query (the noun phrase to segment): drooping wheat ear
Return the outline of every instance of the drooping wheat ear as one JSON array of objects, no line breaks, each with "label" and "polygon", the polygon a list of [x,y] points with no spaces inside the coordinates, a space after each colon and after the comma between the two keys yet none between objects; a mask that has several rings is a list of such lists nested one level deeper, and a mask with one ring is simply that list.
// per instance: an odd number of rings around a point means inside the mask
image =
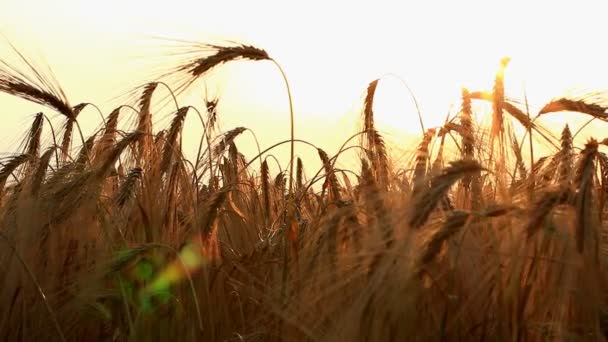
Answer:
[{"label": "drooping wheat ear", "polygon": [[438,254],[439,254],[444,243],[446,241],[460,230],[464,226],[470,223],[477,222],[481,219],[502,216],[507,214],[518,208],[512,206],[499,205],[486,208],[483,211],[475,213],[470,213],[466,211],[458,210],[454,210],[449,214],[440,228],[432,234],[425,248],[423,248],[418,258],[418,266],[419,268],[433,261]]},{"label": "drooping wheat ear", "polygon": [[435,133],[435,129],[431,127],[426,133],[417,148],[415,162],[414,173],[412,181],[413,186],[412,195],[416,195],[420,192],[427,187],[427,168],[429,157],[429,146],[432,140]]},{"label": "drooping wheat ear", "polygon": [[543,227],[543,223],[546,217],[548,216],[555,206],[571,202],[573,194],[569,186],[560,185],[559,187],[546,191],[537,199],[530,212],[529,219],[525,226],[525,231],[528,239],[530,239]]},{"label": "drooping wheat ear", "polygon": [[265,50],[249,45],[244,45],[241,44],[233,46],[226,46],[208,45],[209,48],[215,49],[216,53],[206,57],[197,59],[189,63],[177,68],[181,71],[186,71],[196,78],[202,76],[217,66],[231,61],[240,60],[250,60],[254,61],[259,60],[269,60],[270,58]]},{"label": "drooping wheat ear", "polygon": [[44,116],[42,112],[36,114],[35,118],[29,131],[26,138],[26,143],[24,153],[32,156],[37,158],[39,154],[40,146],[40,140],[43,128]]},{"label": "drooping wheat ear", "polygon": [[576,99],[562,98],[553,100],[547,104],[539,111],[539,115],[550,113],[563,111],[580,112],[602,120],[608,120],[608,114],[606,114],[608,107],[604,104],[598,103],[594,103],[595,99],[593,95]]},{"label": "drooping wheat ear", "polygon": [[136,189],[137,184],[142,176],[143,171],[140,167],[135,167],[129,171],[126,179],[121,185],[116,195],[114,200],[116,204],[119,208],[123,207],[129,199],[133,197]]},{"label": "drooping wheat ear", "polygon": [[[168,75],[177,74],[179,78],[178,83],[175,88],[176,93],[182,92],[195,82],[198,78],[202,77],[215,68],[232,61],[243,60],[259,61],[260,60],[271,60],[270,56],[262,49],[250,45],[236,44],[229,46],[222,46],[210,44],[197,44],[192,47],[192,50],[186,53],[193,56],[192,58],[174,68]],[[186,77],[178,75],[186,73]]]},{"label": "drooping wheat ear", "polygon": [[46,106],[62,114],[69,119],[74,119],[75,117],[73,110],[68,101],[62,89],[52,75],[44,75],[35,68],[31,63],[27,61],[23,55],[19,54],[22,60],[27,66],[32,75],[28,75],[24,72],[19,71],[14,67],[0,60],[0,91],[19,98]]},{"label": "drooping wheat ear", "polygon": [[161,163],[161,170],[164,174],[164,172],[168,171],[174,156],[181,154],[181,145],[178,138],[182,131],[184,122],[188,111],[190,107],[181,107],[177,112],[174,117],[171,124],[166,137],[165,142],[163,149],[163,155]]},{"label": "drooping wheat ear", "polygon": [[545,128],[541,125],[537,125],[531,118],[520,109],[508,101],[504,101],[503,105],[503,109],[519,122],[523,127],[530,131],[533,130],[549,143],[553,145],[554,138],[551,132]]},{"label": "drooping wheat ear", "polygon": [[238,127],[229,131],[224,134],[221,140],[214,148],[214,156],[217,156],[223,153],[226,149],[228,145],[234,141],[234,139],[247,130],[246,129],[245,127]]},{"label": "drooping wheat ear", "polygon": [[464,136],[465,133],[462,125],[454,122],[448,121],[442,126],[441,127],[438,132],[438,136],[443,137],[446,135],[450,134],[451,132],[455,132],[459,134],[460,136]]},{"label": "drooping wheat ear", "polygon": [[577,250],[582,253],[584,249],[585,234],[593,233],[594,228],[594,207],[592,191],[595,172],[595,161],[598,150],[598,142],[594,139],[590,139],[586,144],[583,150],[576,170],[575,181],[577,188],[577,192],[575,200],[576,220],[576,226],[575,230]]},{"label": "drooping wheat ear", "polygon": [[332,167],[331,163],[328,156],[326,152],[319,148],[318,149],[318,153],[320,158],[322,162],[325,173],[326,181],[324,185],[324,189],[327,186],[329,189],[329,198],[330,202],[336,203],[341,201],[340,187],[336,176],[335,171]]},{"label": "drooping wheat ear", "polygon": [[440,200],[446,196],[448,191],[453,184],[466,174],[473,174],[485,170],[478,162],[471,160],[452,161],[449,166],[444,169],[441,174],[433,177],[430,182],[431,186],[423,191],[413,196],[413,202],[410,208],[408,223],[413,228],[418,228],[424,225],[432,212],[435,208]]},{"label": "drooping wheat ear", "polygon": [[[515,105],[503,98],[503,102],[502,103],[503,107],[502,109],[507,112],[510,116],[514,118],[524,127],[529,130],[533,130],[549,143],[553,145],[553,137],[550,131],[534,122],[530,117]],[[475,99],[493,102],[495,97],[494,93],[492,92],[477,91],[477,92],[470,93],[470,98]]]},{"label": "drooping wheat ear", "polygon": [[570,178],[573,166],[573,160],[574,156],[573,147],[573,138],[570,130],[568,124],[566,124],[562,132],[561,137],[561,148],[557,156],[559,158],[558,175],[558,180],[561,182],[567,181]]}]

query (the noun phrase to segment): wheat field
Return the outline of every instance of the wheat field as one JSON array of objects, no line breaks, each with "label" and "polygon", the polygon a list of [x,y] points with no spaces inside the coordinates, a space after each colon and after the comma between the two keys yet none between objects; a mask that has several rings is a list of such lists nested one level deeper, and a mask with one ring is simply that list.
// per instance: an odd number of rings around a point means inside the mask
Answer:
[{"label": "wheat field", "polygon": [[[79,123],[79,113],[97,106],[89,103],[71,104],[56,79],[40,71],[23,56],[23,69],[7,63],[0,63],[0,91],[48,108],[35,116],[21,145],[0,161],[0,339],[4,341],[419,341],[484,341],[605,340],[608,333],[608,255],[607,234],[608,156],[601,150],[608,140],[598,136],[577,147],[573,142],[575,133],[566,125],[560,133],[545,129],[536,118],[566,111],[606,122],[606,95],[600,92],[573,98],[556,98],[539,110],[531,113],[525,101],[505,97],[504,77],[508,77],[508,58],[499,63],[492,89],[463,90],[459,111],[441,127],[426,128],[409,163],[396,163],[374,121],[374,96],[379,80],[370,81],[361,104],[361,130],[352,136],[334,156],[310,142],[294,139],[296,107],[290,106],[291,137],[247,159],[239,150],[238,139],[248,128],[219,129],[217,100],[201,99],[200,106],[180,106],[180,94],[229,62],[273,63],[286,82],[285,95],[292,103],[287,74],[265,49],[241,44],[192,45],[183,63],[170,66],[162,77],[133,90],[133,100],[104,114],[103,125],[93,134],[85,137]],[[196,157],[184,156],[182,134],[186,116],[197,116],[202,124]],[[158,88],[171,91],[172,120],[166,127],[155,127],[153,99]],[[316,148],[321,169],[307,168],[299,154],[302,144]],[[291,148],[285,171],[274,168],[273,149],[286,144]],[[344,151],[357,151],[360,169],[344,170],[336,166]],[[487,103],[489,124],[476,122],[475,103]],[[59,113],[63,125],[55,128],[47,116]],[[135,120],[122,129],[127,111]],[[550,151],[540,154],[541,145]]]}]

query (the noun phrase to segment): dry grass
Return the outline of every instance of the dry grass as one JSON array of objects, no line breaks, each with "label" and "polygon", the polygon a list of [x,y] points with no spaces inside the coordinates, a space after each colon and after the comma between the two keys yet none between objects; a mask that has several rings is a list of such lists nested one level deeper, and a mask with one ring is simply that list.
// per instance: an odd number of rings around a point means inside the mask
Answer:
[{"label": "dry grass", "polygon": [[[601,150],[608,140],[589,140],[578,153],[567,125],[558,140],[505,95],[503,80],[507,59],[502,62],[492,91],[462,92],[462,106],[457,118],[425,132],[410,166],[391,161],[383,138],[374,123],[373,101],[378,80],[370,82],[362,105],[360,170],[336,169],[336,157],[317,147],[322,167],[314,177],[307,177],[308,165],[294,155],[293,125],[289,171],[274,168],[272,147],[249,161],[238,150],[239,137],[246,129],[241,126],[222,133],[218,128],[218,99],[201,101],[201,137],[196,160],[187,160],[181,147],[186,115],[193,115],[197,108],[177,106],[168,127],[154,127],[154,92],[162,83],[159,79],[135,90],[136,100],[110,111],[97,133],[82,139],[76,152],[72,137],[86,103],[72,107],[56,81],[43,75],[24,59],[29,75],[5,64],[0,64],[0,91],[43,105],[64,116],[64,131],[58,142],[43,112],[36,115],[16,153],[0,161],[0,273],[0,340],[185,341],[252,341],[605,340],[608,332],[607,231],[608,158]],[[192,58],[172,69],[178,81],[174,94],[225,64],[236,60],[255,61],[272,60],[264,50],[244,45],[220,46],[193,43],[187,52]],[[606,99],[598,92],[582,98],[554,100],[539,111],[544,115],[557,111],[576,111],[604,120]],[[529,135],[556,148],[543,158],[526,160],[512,124],[521,124]],[[492,102],[491,124],[488,128],[475,121],[472,99]],[[123,111],[135,111],[138,119],[123,132]],[[46,146],[43,137],[51,132],[54,144]]]}]

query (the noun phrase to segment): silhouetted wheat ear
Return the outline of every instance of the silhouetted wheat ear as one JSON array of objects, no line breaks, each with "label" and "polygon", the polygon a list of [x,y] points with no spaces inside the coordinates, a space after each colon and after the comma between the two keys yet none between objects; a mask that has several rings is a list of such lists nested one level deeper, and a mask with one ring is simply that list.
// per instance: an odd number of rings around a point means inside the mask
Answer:
[{"label": "silhouetted wheat ear", "polygon": [[86,107],[87,103],[81,103],[73,108],[73,116],[67,118],[64,127],[64,133],[61,144],[61,149],[63,153],[63,160],[65,161],[69,153],[72,142],[72,137],[74,126],[78,124],[76,120],[81,111]]},{"label": "silhouetted wheat ear", "polygon": [[37,195],[39,192],[42,184],[51,158],[56,151],[56,147],[54,146],[49,148],[48,148],[46,152],[41,156],[37,166],[37,168],[33,174],[31,191],[33,195]]},{"label": "silhouetted wheat ear", "polygon": [[245,163],[240,163],[239,158],[240,154],[234,142],[230,142],[228,149],[229,160],[230,170],[230,178],[231,182],[238,182],[238,173],[241,168]]},{"label": "silhouetted wheat ear", "polygon": [[335,171],[332,167],[331,163],[328,156],[326,152],[319,148],[317,149],[320,158],[322,162],[325,173],[326,181],[325,183],[329,189],[329,200],[335,202],[341,201],[340,187],[336,176]]},{"label": "silhouetted wheat ear", "polygon": [[561,182],[568,180],[570,178],[573,166],[573,159],[574,155],[573,148],[573,138],[569,128],[568,124],[566,124],[562,132],[561,137],[561,148],[558,154],[559,161],[558,172],[558,180]]},{"label": "silhouetted wheat ear", "polygon": [[443,136],[450,134],[448,133],[454,132],[458,133],[460,136],[464,136],[465,133],[462,125],[457,123],[451,122],[447,122],[439,129],[438,134],[439,137],[445,137]]},{"label": "silhouetted wheat ear", "polygon": [[64,132],[61,143],[61,148],[63,155],[63,159],[65,160],[69,154],[70,147],[72,140],[72,133],[74,125],[75,120],[68,119],[65,124],[64,127]]},{"label": "silhouetted wheat ear", "polygon": [[151,108],[152,97],[158,86],[158,82],[150,82],[143,87],[142,93],[138,100],[139,114],[136,130],[142,133],[138,138],[138,161],[143,161],[145,156],[147,156],[151,151],[153,142],[152,140],[153,128]]},{"label": "silhouetted wheat ear", "polygon": [[281,171],[275,176],[274,181],[274,187],[279,195],[280,197],[278,198],[283,198],[285,193],[286,185],[287,180],[286,180],[284,171]]},{"label": "silhouetted wheat ear", "polygon": [[26,138],[26,144],[24,149],[24,153],[38,158],[40,147],[40,140],[43,129],[44,116],[42,112],[36,114],[35,118],[29,131]]},{"label": "silhouetted wheat ear", "polygon": [[266,160],[264,160],[261,166],[261,177],[262,195],[263,201],[264,215],[266,219],[266,223],[268,223],[270,218],[271,210],[270,189],[269,187],[270,177],[268,164]]},{"label": "silhouetted wheat ear", "polygon": [[[199,78],[204,76],[215,68],[232,61],[243,60],[257,61],[264,60],[272,60],[265,50],[250,45],[238,44],[230,46],[223,46],[208,44],[197,44],[196,48],[189,53],[196,56],[186,62],[176,67],[164,76],[169,76],[176,75],[178,82],[175,88],[176,93],[182,92]],[[213,54],[208,54],[210,50]]]},{"label": "silhouetted wheat ear", "polygon": [[388,156],[385,145],[384,140],[377,130],[373,130],[371,134],[373,142],[373,148],[374,152],[372,162],[373,168],[377,179],[379,184],[385,189],[387,188],[389,181],[389,167]]},{"label": "silhouetted wheat ear", "polygon": [[[459,118],[462,129],[460,133],[461,137],[462,146],[461,159],[466,160],[470,160],[474,159],[475,139],[472,118],[472,109],[471,96],[467,88],[462,88],[462,103]],[[463,178],[462,182],[465,193],[465,198],[469,199],[469,193],[474,187],[476,192],[472,192],[471,197],[473,199],[479,198],[481,189],[480,191],[479,179],[475,180],[469,174]],[[472,186],[471,182],[478,183]]]},{"label": "silhouetted wheat ear", "polygon": [[303,182],[304,172],[303,163],[300,157],[297,158],[296,177],[296,191],[299,191],[303,186]]},{"label": "silhouetted wheat ear", "polygon": [[364,134],[362,135],[363,143],[362,143],[367,149],[367,153],[371,163],[373,172],[379,184],[384,188],[386,188],[388,180],[388,159],[385,144],[383,139],[379,132],[375,128],[373,108],[375,93],[379,80],[377,79],[368,84],[364,101],[363,110],[363,130]]},{"label": "silhouetted wheat ear", "polygon": [[46,106],[64,115],[69,119],[75,119],[75,115],[62,89],[52,77],[44,77],[42,74],[35,70],[31,63],[27,63],[30,69],[35,75],[35,77],[30,77],[4,62],[0,61],[0,91],[26,100]]},{"label": "silhouetted wheat ear", "polygon": [[509,60],[508,58],[503,58],[501,61],[499,72],[497,73],[494,84],[493,95],[493,115],[491,133],[491,137],[498,137],[503,130],[503,120],[504,96],[504,72]]},{"label": "silhouetted wheat ear", "polygon": [[216,53],[207,57],[197,59],[177,69],[181,71],[188,71],[193,77],[199,77],[205,74],[215,67],[228,62],[241,59],[254,61],[259,60],[269,60],[270,58],[266,51],[262,49],[249,45],[224,46],[210,45],[208,46],[216,50]]},{"label": "silhouetted wheat ear", "polygon": [[[551,132],[541,126],[537,125],[531,118],[515,105],[504,99],[504,92],[503,94],[502,109],[508,113],[520,123],[524,127],[530,130],[534,130],[536,132],[548,142],[553,144],[553,138]],[[496,96],[493,92],[478,91],[469,94],[469,98],[493,102]]]},{"label": "silhouetted wheat ear", "polygon": [[99,152],[105,151],[112,146],[115,141],[115,137],[117,129],[119,116],[122,106],[119,106],[112,111],[107,117],[106,122],[106,126],[98,146],[99,146]]},{"label": "silhouetted wheat ear", "polygon": [[[364,102],[364,109],[363,114],[364,118],[364,131],[369,132],[375,130],[374,121],[373,106],[375,93],[379,80],[377,79],[368,84],[366,92],[366,96]],[[374,144],[372,140],[368,140],[370,146]]]},{"label": "silhouetted wheat ear", "polygon": [[440,200],[445,197],[450,187],[464,175],[476,173],[484,170],[478,162],[470,160],[462,160],[451,162],[449,166],[444,169],[442,173],[432,178],[430,182],[431,186],[419,193],[413,196],[413,201],[410,208],[408,223],[413,228],[418,228],[424,225],[432,212],[435,208]]},{"label": "silhouetted wheat ear", "polygon": [[419,193],[428,186],[426,181],[428,160],[430,159],[429,152],[429,146],[432,140],[436,130],[432,128],[427,131],[418,147],[417,146],[415,161],[414,173],[412,181],[413,187],[412,194],[415,195]]},{"label": "silhouetted wheat ear", "polygon": [[178,138],[182,131],[184,122],[188,111],[190,107],[181,107],[176,113],[173,119],[171,124],[166,138],[163,150],[163,155],[161,165],[161,171],[164,172],[168,171],[173,157],[177,155],[181,154],[181,145]]},{"label": "silhouetted wheat ear", "polygon": [[575,181],[578,191],[575,199],[576,219],[576,226],[575,230],[577,250],[582,253],[584,249],[584,243],[586,234],[595,229],[594,221],[594,207],[592,191],[595,172],[595,161],[598,150],[598,142],[594,139],[590,139],[583,150],[577,167]]},{"label": "silhouetted wheat ear", "polygon": [[225,152],[227,146],[237,137],[241,134],[246,131],[246,127],[237,127],[225,133],[222,138],[220,142],[215,146],[214,151],[213,150],[215,156],[217,156]]},{"label": "silhouetted wheat ear", "polygon": [[591,102],[586,102],[592,100],[585,97],[578,99],[560,98],[552,101],[547,104],[539,111],[539,115],[550,113],[563,111],[578,112],[586,114],[602,120],[608,120],[608,114],[606,114],[608,107],[604,105]]}]

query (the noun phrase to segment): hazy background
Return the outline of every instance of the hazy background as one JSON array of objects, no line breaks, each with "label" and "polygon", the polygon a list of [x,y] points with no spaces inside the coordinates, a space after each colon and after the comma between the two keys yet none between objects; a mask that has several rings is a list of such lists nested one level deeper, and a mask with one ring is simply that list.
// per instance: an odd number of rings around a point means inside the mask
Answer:
[{"label": "hazy background", "polygon": [[[538,2],[520,1],[253,1],[116,1],[57,0],[53,1],[0,0],[0,32],[36,61],[50,65],[73,105],[84,101],[97,103],[106,115],[120,102],[115,98],[157,75],[153,72],[169,60],[160,57],[169,50],[157,48],[166,43],[151,38],[157,36],[205,41],[227,39],[243,40],[265,49],[283,65],[293,89],[298,136],[332,152],[356,129],[362,95],[368,82],[386,73],[393,73],[403,78],[416,94],[427,126],[439,126],[449,111],[457,112],[461,86],[474,90],[490,88],[500,59],[505,55],[513,58],[506,75],[507,95],[523,99],[524,88],[535,111],[551,98],[575,89],[607,89],[605,1]],[[221,96],[221,122],[225,130],[244,125],[255,131],[263,147],[289,137],[289,120],[285,89],[279,74],[271,64],[245,62],[218,69],[207,84],[209,92]],[[404,148],[408,137],[418,135],[420,130],[414,106],[406,90],[396,78],[388,78],[379,86],[376,109],[378,124],[389,140]],[[12,152],[39,107],[0,94],[0,151]],[[200,125],[194,120],[189,122],[186,139],[187,149],[198,144]],[[97,114],[90,112],[80,120],[89,132],[100,122]],[[251,136],[245,135],[236,141],[242,149],[253,151]],[[3,41],[0,45],[0,58],[13,58],[13,54]],[[548,117],[548,124],[561,125],[567,116]],[[156,116],[159,125],[168,124],[169,114]],[[593,130],[602,139],[602,124],[595,124]],[[202,99],[204,89],[198,89],[193,99]]]}]

